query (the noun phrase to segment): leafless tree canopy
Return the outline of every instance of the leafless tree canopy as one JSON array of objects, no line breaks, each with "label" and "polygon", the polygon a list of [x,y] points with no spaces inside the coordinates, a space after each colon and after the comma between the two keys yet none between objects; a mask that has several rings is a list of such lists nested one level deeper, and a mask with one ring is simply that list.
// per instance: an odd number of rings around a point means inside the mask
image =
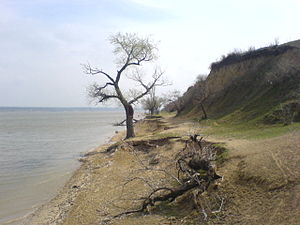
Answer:
[{"label": "leafless tree canopy", "polygon": [[169,92],[166,96],[167,102],[170,102],[165,106],[165,110],[170,111],[176,111],[178,115],[183,109],[184,105],[183,97],[182,99],[180,91],[176,90]]},{"label": "leafless tree canopy", "polygon": [[[93,67],[88,64],[84,65],[84,69],[86,74],[102,76],[105,82],[102,86],[96,83],[89,87],[88,93],[91,98],[96,99],[100,103],[102,103],[112,99],[117,99],[124,107],[126,114],[126,119],[127,133],[126,138],[134,137],[133,122],[133,115],[134,113],[132,105],[149,93],[151,89],[157,86],[162,86],[168,84],[163,78],[163,72],[156,67],[153,73],[151,82],[147,83],[141,78],[143,78],[141,70],[136,69],[145,62],[149,62],[154,60],[158,57],[156,55],[157,49],[156,44],[148,37],[144,38],[140,37],[136,34],[124,34],[118,33],[110,37],[110,42],[114,47],[114,53],[117,57],[116,62],[119,68],[114,76],[96,67]],[[124,71],[128,71],[131,68],[137,68],[131,71],[133,73],[128,78],[136,82],[138,86],[144,90],[142,91],[136,91],[133,89],[129,92],[133,95],[129,98],[125,96],[124,91],[120,89],[119,83],[124,74]]]},{"label": "leafless tree canopy", "polygon": [[139,37],[137,34],[128,34],[130,33],[123,34],[119,33],[110,37],[110,43],[115,46],[114,51],[115,55],[119,56],[117,63],[122,66],[120,70],[122,73],[122,69],[125,70],[127,66],[135,65],[139,65],[143,62],[152,61],[158,57],[156,56],[157,48],[156,43],[148,37],[144,38]]},{"label": "leafless tree canopy", "polygon": [[155,89],[154,87],[149,93],[149,96],[146,98],[142,100],[142,105],[145,110],[148,110],[151,115],[155,114],[153,113],[158,113],[163,104],[165,103],[166,99],[161,97],[156,96]]},{"label": "leafless tree canopy", "polygon": [[197,76],[197,78],[195,84],[191,87],[181,96],[179,91],[176,90],[171,92],[167,95],[167,98],[170,103],[169,104],[165,106],[165,110],[170,111],[177,111],[177,114],[179,114],[191,106],[196,106],[196,105],[201,109],[203,116],[202,114],[202,119],[207,119],[208,117],[205,105],[205,102],[209,95],[207,83],[207,75],[203,75],[201,74]]}]

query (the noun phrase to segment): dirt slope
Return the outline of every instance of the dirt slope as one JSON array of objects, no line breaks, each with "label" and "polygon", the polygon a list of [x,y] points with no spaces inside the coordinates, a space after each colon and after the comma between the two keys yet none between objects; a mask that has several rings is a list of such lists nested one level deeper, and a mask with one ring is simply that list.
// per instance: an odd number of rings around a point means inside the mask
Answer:
[{"label": "dirt slope", "polygon": [[300,222],[300,139],[300,131],[295,131],[280,137],[271,138],[266,140],[224,140],[230,150],[228,156],[228,160],[222,168],[220,168],[220,172],[224,177],[224,183],[220,186],[220,190],[227,196],[227,204],[225,210],[225,216],[223,222],[228,224],[299,224]]},{"label": "dirt slope", "polygon": [[283,110],[286,104],[294,103],[300,107],[300,50],[299,46],[300,40],[277,46],[272,46],[250,51],[230,53],[220,61],[215,63],[210,72],[206,80],[203,82],[198,81],[185,92],[180,100],[182,105],[180,111],[180,115],[186,115],[190,117],[201,119],[203,115],[200,103],[201,102],[205,109],[209,119],[219,119],[234,113],[235,122],[255,120],[254,122],[283,123],[282,118],[278,114],[284,114],[285,111],[291,111],[292,120],[297,121],[300,116],[300,108],[287,106],[288,110]]}]

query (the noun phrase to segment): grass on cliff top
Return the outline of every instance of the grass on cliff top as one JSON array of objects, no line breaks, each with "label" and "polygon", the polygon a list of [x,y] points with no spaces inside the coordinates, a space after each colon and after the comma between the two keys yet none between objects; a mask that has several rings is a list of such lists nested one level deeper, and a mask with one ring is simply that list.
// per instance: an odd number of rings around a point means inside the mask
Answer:
[{"label": "grass on cliff top", "polygon": [[210,135],[219,136],[230,138],[230,137],[234,138],[245,139],[261,139],[279,136],[283,135],[283,134],[297,130],[300,130],[300,123],[294,123],[290,125],[285,126],[281,124],[269,125],[257,124],[249,122],[237,123],[225,123],[221,121],[215,120],[207,120],[199,122],[204,128],[205,126],[204,132],[206,135]]}]

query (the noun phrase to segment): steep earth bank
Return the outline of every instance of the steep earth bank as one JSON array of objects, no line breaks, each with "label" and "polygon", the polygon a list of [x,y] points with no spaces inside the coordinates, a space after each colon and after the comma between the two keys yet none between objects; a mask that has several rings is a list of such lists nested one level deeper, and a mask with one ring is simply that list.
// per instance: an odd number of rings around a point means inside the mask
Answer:
[{"label": "steep earth bank", "polygon": [[200,118],[204,115],[201,106],[204,106],[209,119],[219,119],[225,116],[234,115],[235,122],[242,121],[252,121],[255,123],[287,123],[300,120],[300,40],[281,45],[276,45],[256,50],[251,50],[244,52],[236,52],[230,53],[219,61],[212,64],[210,72],[205,82],[199,81],[189,88],[180,100],[182,104],[181,105],[180,115],[184,115],[195,118]]}]

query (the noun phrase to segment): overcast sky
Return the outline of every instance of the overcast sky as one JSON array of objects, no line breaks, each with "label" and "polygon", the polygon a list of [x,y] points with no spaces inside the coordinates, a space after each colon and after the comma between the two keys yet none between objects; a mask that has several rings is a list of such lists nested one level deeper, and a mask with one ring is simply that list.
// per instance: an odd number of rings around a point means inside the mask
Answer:
[{"label": "overcast sky", "polygon": [[193,0],[43,0],[0,0],[0,106],[88,106],[88,101],[86,97],[86,88],[94,79],[83,73],[81,64],[87,62],[113,74],[116,70],[112,49],[107,40],[108,36],[120,32],[136,32],[143,36],[150,35],[159,42],[159,59],[158,64],[163,68],[168,79],[173,82],[173,86],[160,90],[179,89],[182,93],[194,82],[197,75],[209,73],[209,64],[235,48],[246,49],[251,46],[258,48],[267,45],[277,39],[282,43],[300,38],[299,28],[300,14],[300,0],[294,0],[279,1],[273,0],[253,0],[249,1],[231,0],[213,0],[209,1]]}]

